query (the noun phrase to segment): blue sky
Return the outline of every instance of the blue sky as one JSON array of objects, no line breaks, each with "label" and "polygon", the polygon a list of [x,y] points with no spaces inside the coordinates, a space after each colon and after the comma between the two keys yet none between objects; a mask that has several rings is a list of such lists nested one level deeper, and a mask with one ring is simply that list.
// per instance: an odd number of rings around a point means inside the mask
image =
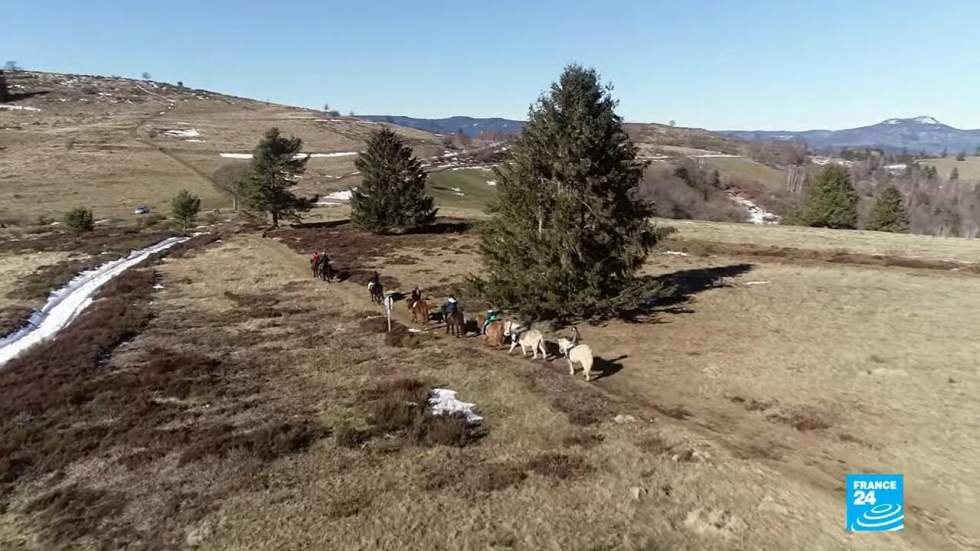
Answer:
[{"label": "blue sky", "polygon": [[146,70],[156,79],[294,105],[318,107],[326,102],[345,112],[433,117],[455,115],[524,117],[528,106],[571,61],[594,67],[614,85],[622,116],[631,121],[676,121],[679,125],[723,129],[775,129],[844,128],[874,123],[893,116],[930,115],[959,128],[980,128],[980,1],[913,2],[902,0],[812,1],[486,1],[331,1],[131,0],[5,1],[0,56],[36,70],[136,76]]}]

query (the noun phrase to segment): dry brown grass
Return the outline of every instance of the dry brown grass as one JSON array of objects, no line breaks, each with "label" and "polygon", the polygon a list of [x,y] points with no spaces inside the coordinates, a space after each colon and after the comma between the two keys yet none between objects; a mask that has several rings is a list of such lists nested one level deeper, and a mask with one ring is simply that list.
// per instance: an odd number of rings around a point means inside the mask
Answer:
[{"label": "dry brown grass", "polygon": [[[171,432],[201,423],[213,429],[211,441],[222,443],[294,420],[334,429],[334,436],[266,462],[236,443],[175,468],[188,443],[177,444],[177,454],[139,459],[130,472],[104,447],[69,465],[67,483],[143,496],[157,495],[166,507],[130,505],[88,539],[95,543],[114,527],[140,526],[140,519],[167,518],[139,540],[173,546],[199,527],[207,549],[486,547],[488,542],[520,548],[760,548],[969,549],[970,524],[929,504],[929,491],[917,488],[920,528],[888,541],[848,538],[839,528],[839,475],[895,455],[896,443],[882,437],[869,413],[848,401],[849,389],[835,387],[847,365],[869,370],[851,375],[901,397],[905,423],[921,425],[924,402],[935,399],[928,379],[906,380],[901,374],[940,373],[943,393],[971,393],[976,381],[966,370],[931,363],[909,343],[898,347],[869,346],[868,334],[888,335],[948,318],[950,305],[969,307],[973,279],[835,264],[800,265],[762,262],[729,285],[698,290],[682,312],[662,313],[657,323],[581,326],[584,340],[622,367],[592,385],[568,376],[563,363],[531,362],[480,347],[474,340],[427,337],[417,349],[384,345],[382,319],[359,285],[312,282],[304,260],[273,240],[239,235],[204,251],[163,265],[164,290],[155,296],[154,317],[137,338],[114,350],[108,365],[112,370],[139,373],[157,349],[190,354],[220,362],[206,377],[172,396],[174,411],[183,412],[164,425]],[[487,421],[478,445],[455,446],[453,438],[428,443],[414,430],[429,386],[457,389],[462,400],[476,402]],[[20,481],[6,514],[0,512],[0,545],[27,516],[25,504],[44,493]],[[864,305],[882,305],[882,289],[898,289],[903,309],[930,318],[883,325]],[[227,291],[245,302],[272,294],[285,313],[275,318],[248,318]],[[932,476],[921,469],[925,458],[960,453],[931,447],[901,447],[915,478]],[[710,260],[673,257],[652,268],[657,274],[702,270]],[[834,423],[827,429],[799,430],[792,425],[793,413],[808,408]],[[940,346],[966,355],[962,334],[930,334]],[[473,265],[470,256],[442,250],[429,256],[456,259],[451,274]],[[398,265],[391,270],[397,278],[413,282],[425,265]],[[690,414],[679,420],[657,412],[653,404],[677,404]],[[972,410],[962,402],[963,411],[944,412],[954,432]],[[939,444],[942,436],[903,428],[891,429]],[[793,521],[801,500],[812,514],[805,523]],[[913,372],[903,358],[907,353],[926,368]],[[48,521],[35,514],[37,531],[51,530]],[[760,287],[739,284],[748,278],[769,281]],[[930,278],[939,276],[949,288],[935,289]],[[778,408],[789,422],[766,418]],[[395,318],[403,325],[408,312],[399,307]],[[952,476],[944,462],[931,467]]]},{"label": "dry brown grass", "polygon": [[[347,117],[334,118],[318,112],[157,83],[45,73],[22,73],[11,76],[11,81],[32,92],[47,92],[21,101],[42,111],[0,111],[0,125],[5,127],[3,143],[6,165],[4,182],[0,184],[0,220],[29,224],[40,215],[53,216],[80,205],[92,207],[97,217],[134,218],[133,209],[138,205],[147,205],[155,212],[169,212],[169,200],[179,189],[188,189],[202,198],[203,209],[231,209],[231,198],[212,184],[209,176],[230,161],[219,153],[250,151],[269,127],[277,126],[285,133],[301,137],[310,152],[359,151],[366,138],[378,126]],[[311,195],[356,182],[356,178],[345,177],[355,170],[352,157],[311,159],[300,192]],[[442,152],[436,137],[424,132],[394,127],[423,157]],[[166,130],[198,129],[204,142],[190,142],[168,136]]]}]

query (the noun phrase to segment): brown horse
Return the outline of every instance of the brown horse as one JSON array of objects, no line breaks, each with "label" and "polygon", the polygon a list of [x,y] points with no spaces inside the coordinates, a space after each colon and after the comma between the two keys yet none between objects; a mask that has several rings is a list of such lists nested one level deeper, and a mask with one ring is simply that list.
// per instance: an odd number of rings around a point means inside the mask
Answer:
[{"label": "brown horse", "polygon": [[504,323],[501,321],[492,321],[487,328],[484,335],[485,342],[488,346],[492,346],[498,348],[503,345],[505,340],[504,327]]},{"label": "brown horse", "polygon": [[451,334],[457,337],[462,337],[465,333],[465,318],[463,313],[457,305],[457,310],[451,314],[447,314],[445,319],[446,323],[446,333]]},{"label": "brown horse", "polygon": [[424,299],[408,305],[412,316],[412,321],[416,323],[427,324],[429,320],[430,311],[429,305]]}]

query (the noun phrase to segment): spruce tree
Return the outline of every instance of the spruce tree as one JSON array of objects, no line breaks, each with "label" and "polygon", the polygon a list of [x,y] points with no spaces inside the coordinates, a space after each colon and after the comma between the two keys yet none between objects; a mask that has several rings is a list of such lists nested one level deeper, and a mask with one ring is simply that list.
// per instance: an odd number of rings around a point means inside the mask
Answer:
[{"label": "spruce tree", "polygon": [[9,92],[5,74],[4,75],[4,71],[0,70],[0,103],[3,103],[7,101]]},{"label": "spruce tree", "polygon": [[66,213],[63,218],[63,224],[68,231],[76,236],[79,236],[84,233],[94,231],[95,220],[92,210],[84,207],[78,207]]},{"label": "spruce tree", "polygon": [[200,198],[186,190],[182,190],[171,200],[172,215],[175,221],[180,224],[183,232],[186,233],[189,226],[195,221],[200,209]]},{"label": "spruce tree", "polygon": [[297,176],[304,172],[308,156],[300,154],[302,140],[296,137],[284,138],[276,127],[268,130],[258,145],[253,151],[253,157],[248,171],[241,182],[240,189],[244,206],[251,211],[270,215],[273,226],[278,227],[280,220],[284,218],[299,221],[301,213],[309,210],[312,206],[312,200],[295,196],[290,189],[298,183]]},{"label": "spruce tree", "polygon": [[837,165],[829,165],[817,176],[814,183],[808,191],[803,205],[796,217],[801,224],[816,227],[824,227],[842,229],[855,229],[858,217],[857,210],[858,196],[845,169]]},{"label": "spruce tree", "polygon": [[473,281],[485,298],[502,307],[512,308],[529,318],[568,318],[610,314],[635,307],[649,296],[636,274],[660,234],[650,223],[651,206],[635,199],[634,192],[642,179],[645,163],[636,160],[637,150],[622,127],[622,119],[614,112],[617,104],[594,70],[572,65],[530,109],[526,128],[512,146],[510,159],[496,171],[498,197],[488,210],[491,217],[482,227],[481,244],[486,273]]},{"label": "spruce tree", "polygon": [[871,212],[870,217],[865,229],[875,231],[902,233],[908,232],[909,226],[908,215],[902,195],[894,186],[889,186],[882,191],[877,198]]},{"label": "spruce tree", "polygon": [[367,142],[366,150],[355,159],[355,165],[361,174],[361,183],[352,191],[351,204],[351,218],[354,223],[374,233],[398,233],[432,223],[436,215],[433,198],[426,193],[425,187],[427,176],[419,161],[408,146],[391,129],[383,128],[372,133]]}]

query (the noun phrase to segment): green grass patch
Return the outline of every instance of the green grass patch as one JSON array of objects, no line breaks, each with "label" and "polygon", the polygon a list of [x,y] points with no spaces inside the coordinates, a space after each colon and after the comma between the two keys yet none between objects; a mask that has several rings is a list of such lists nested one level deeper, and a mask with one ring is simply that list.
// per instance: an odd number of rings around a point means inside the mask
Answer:
[{"label": "green grass patch", "polygon": [[483,209],[496,195],[496,188],[486,182],[497,179],[492,171],[480,169],[463,169],[459,170],[447,170],[430,173],[428,178],[427,189],[438,205],[458,208]]}]

